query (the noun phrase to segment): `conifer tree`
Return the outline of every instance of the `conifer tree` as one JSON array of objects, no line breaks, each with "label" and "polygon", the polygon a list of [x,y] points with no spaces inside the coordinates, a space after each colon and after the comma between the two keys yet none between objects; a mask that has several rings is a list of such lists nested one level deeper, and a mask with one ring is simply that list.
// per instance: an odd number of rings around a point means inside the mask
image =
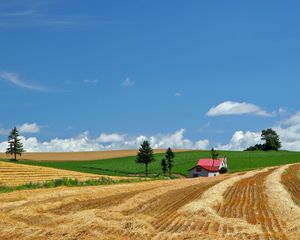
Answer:
[{"label": "conifer tree", "polygon": [[163,158],[161,162],[162,170],[164,176],[165,176],[168,169],[167,163],[165,158]]},{"label": "conifer tree", "polygon": [[23,148],[23,143],[22,145],[21,140],[19,137],[19,133],[16,127],[14,127],[11,131],[8,137],[8,147],[6,151],[6,154],[9,154],[14,156],[14,160],[17,161],[17,155],[21,155],[21,154],[26,151]]},{"label": "conifer tree", "polygon": [[149,164],[153,161],[154,161],[153,153],[153,149],[151,147],[149,142],[148,141],[144,141],[141,145],[141,146],[139,150],[136,158],[136,162],[140,164],[144,164],[145,166],[145,170],[146,178],[148,175],[148,164]]},{"label": "conifer tree", "polygon": [[167,160],[167,165],[169,172],[169,177],[171,177],[172,170],[173,164],[173,159],[175,158],[175,154],[173,152],[171,148],[168,148],[165,154],[166,162]]}]

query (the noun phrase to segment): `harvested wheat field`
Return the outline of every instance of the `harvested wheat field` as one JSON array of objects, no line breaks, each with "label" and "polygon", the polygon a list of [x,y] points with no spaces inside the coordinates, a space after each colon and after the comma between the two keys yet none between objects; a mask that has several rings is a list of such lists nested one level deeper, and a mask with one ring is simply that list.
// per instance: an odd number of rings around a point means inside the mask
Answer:
[{"label": "harvested wheat field", "polygon": [[299,195],[292,193],[299,190],[293,183],[300,180],[295,179],[291,185],[289,178],[293,179],[300,175],[295,175],[293,171],[299,171],[299,165],[285,165],[285,166],[252,171],[246,173],[230,174],[209,178],[183,179],[135,183],[104,186],[82,187],[66,187],[25,191],[18,191],[0,195],[0,239],[229,239],[300,239],[300,209],[295,200],[299,200]]},{"label": "harvested wheat field", "polygon": [[[65,177],[71,178],[75,178],[82,181],[89,179],[96,179],[102,176],[100,175],[85,173],[83,173],[72,171],[63,170],[51,168],[34,166],[20,164],[16,164],[7,162],[0,162],[0,186],[3,185],[15,186],[20,185],[31,182],[44,182],[42,181],[57,179]],[[123,177],[109,177],[113,179],[119,179]]]},{"label": "harvested wheat field", "polygon": [[[45,161],[77,161],[94,160],[98,160],[114,158],[125,157],[130,156],[134,156],[138,153],[136,149],[133,150],[121,150],[101,151],[79,152],[26,152],[24,153],[20,156],[18,156],[18,159],[24,160]],[[155,148],[154,153],[163,153],[167,150],[165,149],[156,149]],[[4,153],[0,153],[0,158],[1,158],[5,159],[10,157]],[[177,152],[181,152],[188,151],[190,150],[179,149],[175,149],[172,151]]]}]

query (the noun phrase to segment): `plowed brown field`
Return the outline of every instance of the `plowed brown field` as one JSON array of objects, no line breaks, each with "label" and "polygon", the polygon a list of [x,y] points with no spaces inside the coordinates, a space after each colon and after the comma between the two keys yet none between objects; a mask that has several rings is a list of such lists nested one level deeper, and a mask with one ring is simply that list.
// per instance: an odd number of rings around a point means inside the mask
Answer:
[{"label": "plowed brown field", "polygon": [[[292,198],[298,199],[300,195],[295,195],[284,179],[295,178],[289,175],[294,172],[294,165],[236,174],[228,174],[216,177],[191,179],[180,179],[168,181],[154,181],[119,185],[46,189],[14,192],[0,195],[0,239],[229,239],[291,239],[300,240],[299,207]],[[288,217],[281,211],[289,211]]]},{"label": "plowed brown field", "polygon": [[[24,153],[20,156],[18,156],[18,159],[28,160],[41,161],[75,161],[98,160],[114,158],[115,158],[131,156],[135,156],[137,154],[137,150],[133,150],[120,150],[102,151],[80,152],[26,152]],[[156,149],[155,148],[154,153],[163,153],[167,150],[165,149]],[[11,156],[4,154],[6,153],[0,153],[0,158],[1,158],[5,159],[10,157]],[[180,152],[187,151],[189,150],[179,149],[175,149],[172,151],[176,152]]]},{"label": "plowed brown field", "polygon": [[300,206],[300,165],[291,165],[287,170],[287,172],[282,175],[282,181],[284,185],[291,194],[292,198],[295,202],[297,204]]},{"label": "plowed brown field", "polygon": [[[25,183],[34,182],[40,182],[48,180],[57,179],[65,177],[71,178],[75,178],[82,181],[89,179],[96,179],[102,176],[94,174],[83,173],[72,171],[63,170],[51,168],[34,166],[29,165],[17,164],[5,162],[0,162],[0,185],[7,185],[12,186],[21,185]],[[114,179],[118,179],[122,177],[109,177]]]}]

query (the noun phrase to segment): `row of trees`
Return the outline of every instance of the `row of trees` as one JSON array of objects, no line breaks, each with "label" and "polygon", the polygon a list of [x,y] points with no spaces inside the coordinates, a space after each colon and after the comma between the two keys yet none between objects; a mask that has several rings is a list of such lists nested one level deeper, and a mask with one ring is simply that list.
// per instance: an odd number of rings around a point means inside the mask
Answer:
[{"label": "row of trees", "polygon": [[[149,141],[144,141],[138,151],[136,159],[136,163],[145,165],[145,175],[148,176],[148,165],[155,160],[153,154],[153,150],[150,145]],[[175,155],[171,148],[168,148],[166,151],[164,156],[161,161],[161,164],[163,176],[166,176],[167,171],[170,178],[172,175],[173,162],[175,157]],[[219,153],[213,148],[212,148],[210,154],[211,152],[211,158],[214,159],[218,159],[219,155]],[[221,170],[220,168],[220,173],[224,173],[228,172],[226,168],[222,168]]]},{"label": "row of trees", "polygon": [[[153,150],[151,147],[149,142],[148,141],[144,141],[138,151],[136,159],[136,163],[145,165],[145,175],[148,176],[148,168],[149,164],[155,160],[153,154]],[[172,173],[173,163],[174,157],[175,159],[175,155],[173,152],[171,148],[168,148],[163,159],[161,161],[162,172],[165,177],[167,171],[169,173],[169,177],[171,177]]]}]

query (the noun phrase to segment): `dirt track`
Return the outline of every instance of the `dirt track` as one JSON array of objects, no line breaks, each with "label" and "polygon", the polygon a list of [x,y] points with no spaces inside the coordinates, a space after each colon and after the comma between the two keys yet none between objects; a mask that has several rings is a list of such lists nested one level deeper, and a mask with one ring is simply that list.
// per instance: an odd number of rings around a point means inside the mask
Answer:
[{"label": "dirt track", "polygon": [[287,172],[282,175],[282,181],[284,185],[291,194],[292,198],[299,207],[300,205],[300,165],[291,165],[287,170]]},{"label": "dirt track", "polygon": [[[98,160],[114,158],[115,158],[131,156],[135,156],[137,154],[137,150],[135,149],[133,150],[114,150],[110,151],[78,152],[26,152],[21,155],[21,157],[18,156],[18,159],[28,160],[41,161],[75,161]],[[156,149],[155,148],[154,153],[163,153],[167,150],[165,149]],[[1,158],[5,159],[10,157],[4,153],[0,153],[0,158]],[[187,151],[189,150],[179,149],[173,149],[174,152],[180,152]]]},{"label": "dirt track", "polygon": [[[161,239],[274,239],[300,239],[299,208],[295,201],[300,196],[288,192],[289,183],[286,187],[286,173],[289,177],[292,171],[284,166],[239,174],[225,175],[213,178],[181,179],[169,181],[158,181],[130,184],[108,186],[48,189],[15,192],[7,194],[0,194],[0,239]],[[289,215],[297,215],[293,218],[286,218],[280,211],[280,206],[288,206]],[[275,188],[281,191],[271,192]]]}]

